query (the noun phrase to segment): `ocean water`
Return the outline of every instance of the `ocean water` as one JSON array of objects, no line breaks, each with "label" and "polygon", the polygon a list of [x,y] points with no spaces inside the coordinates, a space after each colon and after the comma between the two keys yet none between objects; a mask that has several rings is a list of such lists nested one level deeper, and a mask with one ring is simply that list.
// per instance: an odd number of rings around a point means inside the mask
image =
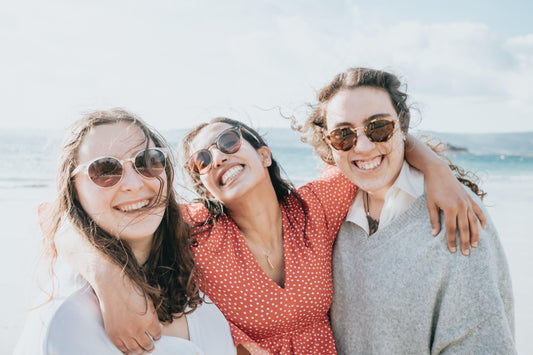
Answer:
[{"label": "ocean water", "polygon": [[[533,133],[477,134],[455,134],[430,132],[431,136],[461,149],[447,154],[454,163],[475,173],[483,180],[488,177],[495,178],[505,178],[512,177],[516,179],[524,178],[529,179],[533,177]],[[22,187],[27,188],[52,187],[55,183],[55,174],[63,133],[59,131],[19,130],[0,132],[0,148],[4,155],[0,162],[0,189]],[[264,135],[274,155],[291,181],[298,186],[317,177],[323,165],[309,145],[300,142],[296,133],[287,128],[260,128],[259,132]],[[162,132],[172,146],[177,147],[180,140],[186,130],[181,129]]]}]

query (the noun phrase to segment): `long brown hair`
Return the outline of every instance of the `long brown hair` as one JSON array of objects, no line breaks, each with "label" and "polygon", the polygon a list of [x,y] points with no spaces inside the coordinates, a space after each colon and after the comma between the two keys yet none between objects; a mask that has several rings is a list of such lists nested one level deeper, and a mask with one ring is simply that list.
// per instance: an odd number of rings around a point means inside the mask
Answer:
[{"label": "long brown hair", "polygon": [[[203,123],[190,130],[181,140],[181,148],[182,162],[186,162],[193,153],[191,147],[193,140],[197,137],[201,130],[210,125],[217,123],[225,123],[233,127],[241,127],[242,137],[256,149],[263,147],[268,147],[267,143],[259,133],[251,127],[242,122],[225,117],[216,117],[207,123]],[[285,198],[291,194],[296,198],[303,210],[305,215],[307,216],[307,208],[304,202],[300,197],[292,183],[282,177],[282,170],[275,158],[271,155],[271,164],[268,168],[269,175],[278,200],[285,207]],[[199,196],[198,201],[204,204],[209,212],[209,218],[206,224],[213,226],[216,220],[227,212],[222,202],[211,198],[208,190],[202,183],[198,175],[184,167],[184,171],[191,181],[194,189]],[[306,217],[305,223],[308,222]]]},{"label": "long brown hair", "polygon": [[[321,159],[329,165],[335,165],[332,149],[325,139],[328,130],[327,125],[327,106],[330,100],[342,89],[354,89],[360,87],[367,87],[378,88],[386,91],[397,114],[402,132],[406,135],[409,129],[411,115],[409,106],[407,102],[408,95],[401,88],[402,84],[396,75],[388,72],[366,68],[350,68],[338,74],[325,86],[317,93],[317,103],[309,105],[312,111],[303,125],[299,125],[294,118],[290,118],[292,128],[300,133],[301,140],[310,144]],[[444,159],[446,160],[459,181],[471,189],[474,193],[482,198],[486,195],[477,184],[479,179],[473,174],[453,164],[443,154],[442,144],[438,142],[434,144],[429,142],[425,143]]]},{"label": "long brown hair", "polygon": [[120,109],[105,111],[96,111],[88,114],[73,124],[63,143],[57,179],[58,196],[51,206],[50,220],[45,229],[45,249],[50,259],[50,270],[52,271],[57,255],[55,240],[57,232],[63,223],[68,222],[95,247],[111,260],[122,267],[124,274],[132,280],[144,294],[148,295],[153,302],[159,318],[163,322],[172,322],[174,314],[186,313],[186,306],[193,310],[202,302],[199,292],[198,277],[190,241],[190,229],[182,217],[173,186],[174,172],[171,156],[167,158],[165,171],[168,180],[167,185],[166,198],[162,198],[164,182],[159,176],[160,186],[155,205],[146,209],[145,214],[155,207],[165,206],[164,216],[161,223],[155,232],[149,256],[144,265],[139,265],[128,243],[106,232],[95,223],[82,207],[78,199],[71,174],[78,164],[78,150],[83,140],[93,127],[126,122],[140,129],[144,133],[146,147],[152,142],[158,147],[168,147],[164,138],[135,115]]}]

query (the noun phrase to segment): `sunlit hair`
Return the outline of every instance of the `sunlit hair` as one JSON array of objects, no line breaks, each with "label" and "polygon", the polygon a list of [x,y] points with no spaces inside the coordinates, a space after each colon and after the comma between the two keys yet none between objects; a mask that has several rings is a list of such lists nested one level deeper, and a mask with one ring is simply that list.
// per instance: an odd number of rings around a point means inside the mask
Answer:
[{"label": "sunlit hair", "polygon": [[125,122],[141,130],[145,137],[146,149],[152,141],[156,147],[168,147],[163,137],[139,118],[128,112],[120,109],[104,111],[96,111],[88,114],[73,124],[63,143],[57,178],[57,198],[52,205],[44,232],[45,249],[50,257],[50,270],[52,271],[57,255],[55,239],[59,229],[64,223],[68,223],[95,247],[115,263],[123,268],[123,272],[137,285],[140,291],[149,296],[153,302],[159,318],[163,322],[172,322],[173,315],[184,313],[187,306],[193,311],[202,301],[199,292],[198,280],[190,240],[190,229],[182,217],[173,186],[174,170],[171,157],[167,158],[166,167],[167,185],[166,198],[163,198],[164,179],[159,176],[160,187],[154,205],[145,209],[144,213],[152,213],[153,208],[165,206],[164,215],[161,223],[155,232],[149,257],[143,265],[138,264],[129,245],[118,236],[109,234],[97,225],[82,207],[78,199],[74,182],[71,174],[78,164],[78,151],[85,137],[94,127]]},{"label": "sunlit hair", "polygon": [[[312,111],[303,125],[298,125],[295,119],[291,118],[291,127],[300,132],[301,140],[310,144],[321,159],[329,165],[335,165],[331,146],[325,140],[328,131],[327,122],[327,109],[329,101],[342,89],[354,89],[360,87],[368,87],[380,89],[386,91],[397,114],[403,134],[408,134],[411,116],[410,108],[407,102],[408,95],[401,90],[402,84],[396,75],[388,72],[366,68],[350,68],[338,74],[325,86],[317,93],[317,103],[310,105]],[[486,195],[477,185],[477,177],[472,173],[452,164],[447,160],[451,169],[455,172],[458,179],[480,197]],[[428,144],[431,148],[444,158],[440,144]]]},{"label": "sunlit hair", "polygon": [[[183,138],[181,142],[181,146],[182,162],[186,162],[193,153],[192,148],[192,142],[204,128],[217,123],[225,123],[233,127],[242,127],[241,132],[243,139],[245,140],[256,149],[263,147],[268,147],[268,145],[258,132],[249,126],[239,121],[224,117],[217,117],[206,123],[200,124],[188,132]],[[202,183],[199,175],[184,167],[184,173],[192,180],[192,185],[195,191],[200,197],[199,201],[203,203],[209,211],[211,223],[219,217],[227,212],[222,202],[212,198],[212,196],[207,189]],[[281,172],[281,168],[272,155],[271,158],[271,164],[268,168],[269,176],[276,194],[278,201],[283,203],[286,197],[293,193],[306,213],[306,208],[304,203],[298,194],[292,183],[282,177]]]}]

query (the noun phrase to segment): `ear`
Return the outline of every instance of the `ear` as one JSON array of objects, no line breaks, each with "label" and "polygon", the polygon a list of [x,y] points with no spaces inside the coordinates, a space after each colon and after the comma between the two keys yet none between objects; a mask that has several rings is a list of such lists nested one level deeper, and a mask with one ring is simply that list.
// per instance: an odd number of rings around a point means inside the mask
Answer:
[{"label": "ear", "polygon": [[271,166],[272,163],[271,152],[269,148],[265,146],[258,148],[257,151],[259,154],[261,158],[263,165],[265,168]]}]

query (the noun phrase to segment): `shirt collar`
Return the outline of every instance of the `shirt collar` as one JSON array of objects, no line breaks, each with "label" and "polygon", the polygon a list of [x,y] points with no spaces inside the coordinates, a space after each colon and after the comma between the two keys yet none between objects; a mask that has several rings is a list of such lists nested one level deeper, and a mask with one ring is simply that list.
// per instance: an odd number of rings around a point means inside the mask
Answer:
[{"label": "shirt collar", "polygon": [[[406,210],[411,202],[415,200],[423,194],[425,189],[423,173],[411,166],[404,160],[400,173],[393,185],[386,194],[384,206],[380,218],[380,226],[392,219],[404,210]],[[345,220],[356,224],[369,233],[368,224],[364,210],[363,197],[363,191],[359,189],[346,217]]]}]

